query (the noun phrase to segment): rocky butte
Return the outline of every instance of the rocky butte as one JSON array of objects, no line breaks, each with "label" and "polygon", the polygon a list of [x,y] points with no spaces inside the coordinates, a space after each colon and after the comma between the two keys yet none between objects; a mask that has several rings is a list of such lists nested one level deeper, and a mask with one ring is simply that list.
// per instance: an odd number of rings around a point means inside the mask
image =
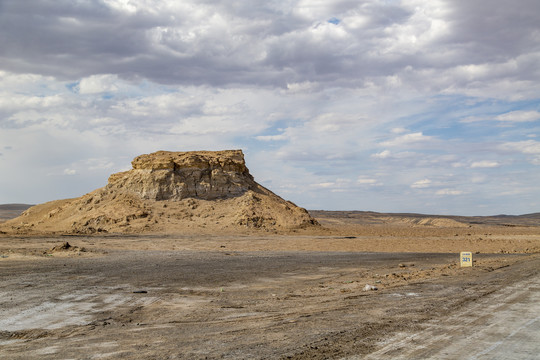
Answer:
[{"label": "rocky butte", "polygon": [[316,222],[305,209],[283,199],[256,182],[249,172],[241,149],[220,151],[174,152],[161,151],[136,157],[133,161],[131,170],[110,175],[106,186],[78,198],[54,201],[31,207],[20,216],[3,224],[0,228],[3,233],[36,234],[44,233],[53,234],[130,233],[148,232],[153,233],[203,232],[228,231],[234,232],[249,229],[272,231],[290,230],[318,226]]}]

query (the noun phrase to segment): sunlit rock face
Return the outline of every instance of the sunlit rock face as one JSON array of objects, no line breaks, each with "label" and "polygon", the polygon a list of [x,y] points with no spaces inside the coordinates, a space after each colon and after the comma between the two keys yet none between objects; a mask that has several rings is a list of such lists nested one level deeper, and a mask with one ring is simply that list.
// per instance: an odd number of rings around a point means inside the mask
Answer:
[{"label": "sunlit rock face", "polygon": [[110,190],[119,189],[137,194],[141,199],[156,200],[181,200],[187,198],[210,200],[238,196],[249,190],[255,189],[256,185],[245,164],[244,156],[241,150],[176,152],[161,151],[136,157],[132,162],[133,169],[128,171],[111,175],[107,186]]}]

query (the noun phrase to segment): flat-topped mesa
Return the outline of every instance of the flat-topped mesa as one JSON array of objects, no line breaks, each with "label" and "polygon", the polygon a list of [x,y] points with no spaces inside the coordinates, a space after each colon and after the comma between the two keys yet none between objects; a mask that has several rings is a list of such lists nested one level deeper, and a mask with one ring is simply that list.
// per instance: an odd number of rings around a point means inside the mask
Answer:
[{"label": "flat-topped mesa", "polygon": [[240,232],[256,230],[271,231],[293,231],[320,226],[305,210],[282,198],[255,182],[248,170],[241,150],[222,151],[173,152],[161,151],[136,157],[133,161],[131,170],[111,175],[106,186],[74,199],[57,200],[32,207],[18,217],[0,225],[0,232],[23,234],[61,233],[66,234],[117,233],[183,233],[190,232],[197,233]]},{"label": "flat-topped mesa", "polygon": [[128,171],[114,174],[109,177],[107,189],[114,191],[126,191],[138,195],[141,199],[154,200],[181,200],[187,198],[195,198],[209,200],[239,196],[249,190],[254,190],[258,187],[245,164],[244,156],[242,150],[226,150],[224,151],[209,151],[177,152],[161,151],[136,157],[132,162],[133,169]]}]

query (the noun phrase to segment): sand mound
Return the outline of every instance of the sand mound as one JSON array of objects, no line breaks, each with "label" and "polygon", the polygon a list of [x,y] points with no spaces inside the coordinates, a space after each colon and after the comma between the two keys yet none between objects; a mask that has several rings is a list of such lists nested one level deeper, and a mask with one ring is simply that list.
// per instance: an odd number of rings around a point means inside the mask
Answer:
[{"label": "sand mound", "polygon": [[389,223],[398,223],[401,225],[419,226],[436,227],[468,227],[468,225],[464,223],[448,218],[440,217],[386,217],[385,220]]},{"label": "sand mound", "polygon": [[424,218],[417,224],[422,225],[426,225],[438,227],[468,227],[468,224],[463,223],[452,219],[446,218]]},{"label": "sand mound", "polygon": [[162,151],[134,158],[132,170],[111,175],[107,185],[79,198],[54,201],[32,207],[19,217],[2,224],[1,230],[8,233],[52,233],[56,234],[127,233],[151,232],[158,233],[234,231],[245,229],[259,229],[275,231],[319,226],[306,210],[284,200],[254,181],[247,168],[241,149],[228,151],[172,152]]}]

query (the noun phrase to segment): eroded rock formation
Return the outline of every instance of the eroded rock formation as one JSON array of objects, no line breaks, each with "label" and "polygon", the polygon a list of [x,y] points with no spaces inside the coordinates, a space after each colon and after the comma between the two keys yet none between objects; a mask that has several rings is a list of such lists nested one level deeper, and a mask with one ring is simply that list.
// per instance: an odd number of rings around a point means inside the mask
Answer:
[{"label": "eroded rock formation", "polygon": [[132,162],[133,169],[111,175],[106,186],[76,199],[60,200],[35,206],[24,212],[21,216],[2,225],[1,231],[9,233],[85,233],[118,232],[128,233],[151,232],[161,233],[235,231],[246,229],[260,229],[275,231],[304,228],[318,225],[305,209],[281,198],[257,183],[249,173],[241,150],[225,151],[173,152],[161,151],[136,157]]},{"label": "eroded rock formation", "polygon": [[249,190],[254,190],[258,187],[246,167],[242,150],[226,150],[228,151],[173,152],[161,151],[151,154],[138,156],[132,162],[133,169],[129,171],[110,175],[108,187],[112,189],[124,189],[138,195],[143,199],[152,200],[180,200],[188,198],[193,198],[209,200],[238,196]]}]

